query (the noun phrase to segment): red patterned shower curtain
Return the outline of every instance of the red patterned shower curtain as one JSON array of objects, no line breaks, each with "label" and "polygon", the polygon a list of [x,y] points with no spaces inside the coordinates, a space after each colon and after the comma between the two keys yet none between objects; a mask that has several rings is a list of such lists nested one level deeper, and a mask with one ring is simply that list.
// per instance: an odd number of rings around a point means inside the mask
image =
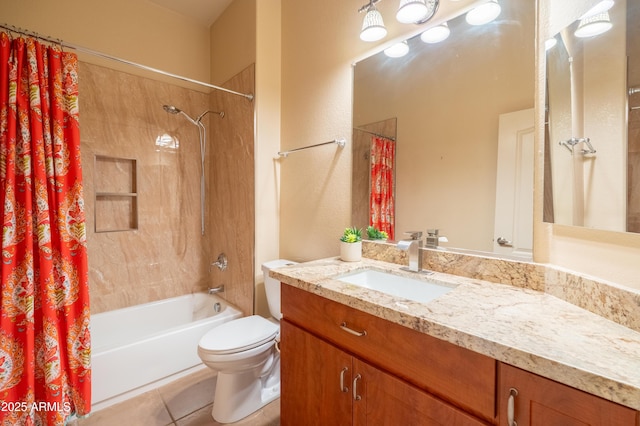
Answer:
[{"label": "red patterned shower curtain", "polygon": [[395,143],[393,140],[377,136],[373,136],[371,143],[371,153],[370,157],[371,161],[370,220],[370,225],[388,234],[389,239],[394,239],[395,208],[394,203],[394,189],[393,172],[395,161]]},{"label": "red patterned shower curtain", "polygon": [[82,190],[78,112],[78,87],[77,58],[73,53],[62,52],[58,46],[46,46],[31,38],[12,38],[5,33],[0,33],[0,204],[2,208],[2,260],[0,264],[0,425],[63,425],[71,413],[86,414],[90,409],[91,376],[90,371],[89,303],[84,204]]}]

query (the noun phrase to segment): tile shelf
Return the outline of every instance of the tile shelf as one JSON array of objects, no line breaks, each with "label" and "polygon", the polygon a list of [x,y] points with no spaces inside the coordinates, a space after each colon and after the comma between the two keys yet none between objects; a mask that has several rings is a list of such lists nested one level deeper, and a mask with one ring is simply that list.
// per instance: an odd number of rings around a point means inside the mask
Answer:
[{"label": "tile shelf", "polygon": [[137,161],[133,159],[99,155],[95,155],[95,201],[94,220],[96,233],[117,232],[138,230],[138,204],[137,181]]}]

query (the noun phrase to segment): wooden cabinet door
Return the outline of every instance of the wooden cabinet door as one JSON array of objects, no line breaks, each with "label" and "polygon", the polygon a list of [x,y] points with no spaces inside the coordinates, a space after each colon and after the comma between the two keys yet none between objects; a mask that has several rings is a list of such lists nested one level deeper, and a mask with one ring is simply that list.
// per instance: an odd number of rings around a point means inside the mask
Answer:
[{"label": "wooden cabinet door", "polygon": [[509,400],[512,388],[518,392],[513,397],[514,419],[518,426],[635,426],[639,424],[638,413],[634,410],[556,382],[502,363],[499,366],[499,391],[498,398],[500,426],[510,426],[508,418],[508,410]]},{"label": "wooden cabinet door", "polygon": [[347,426],[352,424],[352,395],[351,391],[352,375],[352,357],[333,346],[288,322],[284,319],[281,323],[281,415],[280,420],[282,426],[319,425]]},{"label": "wooden cabinet door", "polygon": [[489,424],[479,420],[472,416],[411,385],[360,360],[354,358],[354,379],[352,383],[352,391],[354,399],[354,426],[402,425],[423,426],[484,426]]}]

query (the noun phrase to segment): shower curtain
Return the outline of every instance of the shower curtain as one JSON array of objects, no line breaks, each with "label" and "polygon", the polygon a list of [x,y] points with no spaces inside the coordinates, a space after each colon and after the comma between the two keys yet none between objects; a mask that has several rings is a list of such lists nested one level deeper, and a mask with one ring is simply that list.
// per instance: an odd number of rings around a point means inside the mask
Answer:
[{"label": "shower curtain", "polygon": [[88,269],[86,251],[85,220],[80,158],[77,58],[74,54],[62,52],[58,46],[45,46],[33,38],[12,38],[3,31],[0,35],[0,199],[3,223],[2,236],[0,313],[0,425],[63,425],[72,413],[83,415],[90,411],[90,355]]},{"label": "shower curtain", "polygon": [[371,161],[370,220],[370,225],[375,227],[379,230],[387,233],[389,239],[394,239],[395,208],[394,205],[394,173],[393,173],[395,161],[395,142],[390,139],[373,135],[371,142],[371,153],[370,157]]}]

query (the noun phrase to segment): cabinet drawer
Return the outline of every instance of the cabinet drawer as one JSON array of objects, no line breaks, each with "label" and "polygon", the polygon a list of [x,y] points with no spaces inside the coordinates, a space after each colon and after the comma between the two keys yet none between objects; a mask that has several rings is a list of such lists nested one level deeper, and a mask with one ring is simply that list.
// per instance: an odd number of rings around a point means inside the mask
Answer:
[{"label": "cabinet drawer", "polygon": [[[377,367],[381,368],[486,420],[493,421],[495,417],[495,391],[496,361],[490,358],[427,335],[297,288],[284,284],[282,288],[282,315],[289,321],[329,341]],[[358,333],[367,333],[359,336],[343,329],[341,324]]]}]

